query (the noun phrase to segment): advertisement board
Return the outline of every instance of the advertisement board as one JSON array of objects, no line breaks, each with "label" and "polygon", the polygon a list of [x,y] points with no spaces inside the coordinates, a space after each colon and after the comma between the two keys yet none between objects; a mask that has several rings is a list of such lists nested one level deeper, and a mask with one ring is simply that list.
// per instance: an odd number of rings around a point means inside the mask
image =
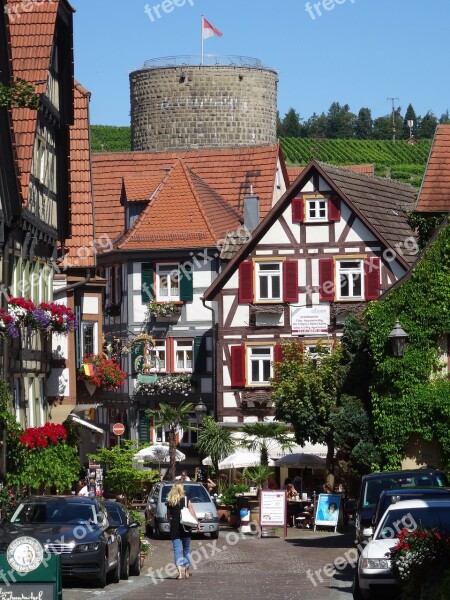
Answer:
[{"label": "advertisement board", "polygon": [[260,527],[284,527],[286,523],[286,492],[283,490],[261,490],[260,495]]},{"label": "advertisement board", "polygon": [[318,526],[327,526],[337,528],[341,500],[341,496],[337,494],[320,494],[318,499],[316,512],[314,529]]},{"label": "advertisement board", "polygon": [[330,323],[330,308],[328,304],[327,306],[297,307],[291,305],[291,319],[292,335],[322,336],[327,334]]}]

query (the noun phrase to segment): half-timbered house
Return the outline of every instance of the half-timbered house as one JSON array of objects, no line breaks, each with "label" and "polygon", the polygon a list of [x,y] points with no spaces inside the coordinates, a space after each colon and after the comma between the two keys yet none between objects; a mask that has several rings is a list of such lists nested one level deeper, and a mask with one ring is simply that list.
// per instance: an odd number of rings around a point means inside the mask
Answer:
[{"label": "half-timbered house", "polygon": [[318,342],[329,344],[341,335],[344,322],[349,313],[361,311],[369,300],[374,300],[405,273],[416,257],[417,247],[413,233],[407,223],[407,214],[414,206],[416,190],[411,186],[312,161],[254,231],[250,240],[240,249],[205,293],[205,298],[216,306],[218,319],[217,370],[217,418],[219,422],[239,422],[273,417],[270,388],[274,362],[281,359],[281,340],[295,337],[300,340],[307,352],[314,352]]}]

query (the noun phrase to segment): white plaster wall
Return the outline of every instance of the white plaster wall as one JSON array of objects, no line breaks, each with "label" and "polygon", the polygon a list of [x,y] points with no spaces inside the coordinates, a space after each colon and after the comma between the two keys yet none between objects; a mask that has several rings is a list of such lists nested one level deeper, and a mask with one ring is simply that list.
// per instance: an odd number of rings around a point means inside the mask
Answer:
[{"label": "white plaster wall", "polygon": [[[231,378],[229,370],[227,365],[225,364],[224,363],[223,370],[223,384],[226,388],[227,387],[231,386]],[[223,349],[223,354],[222,358],[224,362],[226,358],[225,356],[225,352]],[[231,345],[235,345],[236,344],[231,344],[227,347],[230,351]]]},{"label": "white plaster wall", "polygon": [[223,407],[226,408],[237,408],[237,404],[235,398],[234,393],[228,392],[224,392],[223,397]]},{"label": "white plaster wall", "polygon": [[306,242],[309,244],[321,243],[325,243],[329,241],[329,229],[328,225],[315,225],[314,227],[306,226]]},{"label": "white plaster wall", "polygon": [[146,306],[142,302],[141,295],[133,295],[133,322],[140,323],[144,321],[146,313]]},{"label": "white plaster wall", "polygon": [[321,176],[319,176],[319,188],[320,192],[327,192],[331,191],[331,189],[327,183],[325,182]]},{"label": "white plaster wall", "polygon": [[259,243],[261,245],[269,244],[270,245],[285,244],[289,244],[290,241],[278,219],[270,228]]},{"label": "white plaster wall", "polygon": [[238,270],[236,270],[227,282],[224,287],[224,289],[238,289],[239,283],[239,279]]},{"label": "white plaster wall", "polygon": [[314,190],[313,179],[311,178],[304,186],[301,190],[301,193],[310,192],[314,192]]},{"label": "white plaster wall", "polygon": [[193,301],[185,304],[184,309],[185,313],[185,317],[187,321],[204,321],[208,323],[212,322],[212,312],[203,306],[201,298],[203,296],[204,290],[199,293],[194,293],[193,297]]},{"label": "white plaster wall", "polygon": [[249,305],[238,305],[237,309],[234,316],[232,320],[231,327],[238,327],[247,326],[249,323]]},{"label": "white plaster wall", "polygon": [[68,358],[69,350],[69,343],[68,336],[53,334],[52,337],[52,357],[57,360],[64,358]]},{"label": "white plaster wall", "polygon": [[223,296],[223,320],[225,321],[227,318],[229,314],[232,304],[234,300],[234,296]]},{"label": "white plaster wall", "polygon": [[99,309],[99,304],[98,297],[83,296],[82,301],[82,314],[98,315]]},{"label": "white plaster wall", "polygon": [[47,392],[48,396],[54,397],[62,395],[63,396],[70,396],[70,389],[69,370],[68,368],[60,369],[52,368],[49,375],[47,382]]},{"label": "white plaster wall", "polygon": [[347,235],[346,242],[350,242],[357,241],[359,242],[364,241],[366,242],[371,241],[378,241],[378,240],[361,221],[357,218],[354,223],[352,228]]}]

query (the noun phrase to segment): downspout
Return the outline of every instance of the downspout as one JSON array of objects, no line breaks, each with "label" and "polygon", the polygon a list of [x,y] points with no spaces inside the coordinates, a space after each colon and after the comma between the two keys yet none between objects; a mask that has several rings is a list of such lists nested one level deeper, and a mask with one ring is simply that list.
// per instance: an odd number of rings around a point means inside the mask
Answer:
[{"label": "downspout", "polygon": [[217,420],[217,402],[216,379],[216,348],[217,332],[216,313],[215,309],[205,304],[205,299],[202,295],[201,299],[204,307],[212,312],[213,325],[212,330],[212,383],[213,393],[214,415],[214,419]]},{"label": "downspout", "polygon": [[91,270],[87,270],[87,277],[83,280],[66,286],[62,288],[58,289],[53,292],[53,296],[56,297],[66,293],[67,292],[82,286],[90,282],[91,278]]}]

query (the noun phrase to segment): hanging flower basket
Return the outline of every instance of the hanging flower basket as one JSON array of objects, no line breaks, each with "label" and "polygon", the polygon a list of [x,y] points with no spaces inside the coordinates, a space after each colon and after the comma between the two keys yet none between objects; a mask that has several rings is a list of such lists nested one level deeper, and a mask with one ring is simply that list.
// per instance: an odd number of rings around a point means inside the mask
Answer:
[{"label": "hanging flower basket", "polygon": [[102,355],[90,355],[83,358],[83,366],[79,369],[78,374],[79,379],[85,381],[98,387],[102,387],[108,390],[115,389],[123,384],[126,378],[126,373],[122,371],[117,362]]},{"label": "hanging flower basket", "polygon": [[147,311],[148,317],[166,318],[174,316],[178,316],[181,312],[181,305],[177,304],[173,302],[159,302],[153,301],[147,304]]},{"label": "hanging flower basket", "polygon": [[19,332],[21,328],[25,327],[30,331],[38,331],[48,335],[54,333],[66,335],[71,331],[75,330],[77,323],[75,315],[71,309],[63,305],[54,303],[40,303],[37,307],[31,299],[9,297],[7,310],[0,310],[0,337],[9,337],[12,339],[19,337]]},{"label": "hanging flower basket", "polygon": [[192,377],[188,374],[181,374],[177,375],[170,375],[158,376],[155,381],[145,383],[139,377],[135,389],[135,394],[141,392],[150,395],[163,395],[180,394],[186,396],[191,392],[192,384]]}]

